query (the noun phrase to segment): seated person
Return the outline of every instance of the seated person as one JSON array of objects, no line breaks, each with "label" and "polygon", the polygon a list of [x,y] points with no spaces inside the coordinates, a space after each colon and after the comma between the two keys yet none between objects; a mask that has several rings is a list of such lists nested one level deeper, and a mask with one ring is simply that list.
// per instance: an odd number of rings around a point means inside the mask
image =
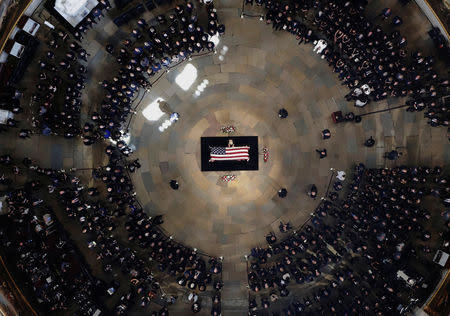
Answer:
[{"label": "seated person", "polygon": [[276,242],[277,240],[277,239],[274,233],[272,232],[271,232],[267,235],[266,236],[266,241],[270,244],[272,244]]}]

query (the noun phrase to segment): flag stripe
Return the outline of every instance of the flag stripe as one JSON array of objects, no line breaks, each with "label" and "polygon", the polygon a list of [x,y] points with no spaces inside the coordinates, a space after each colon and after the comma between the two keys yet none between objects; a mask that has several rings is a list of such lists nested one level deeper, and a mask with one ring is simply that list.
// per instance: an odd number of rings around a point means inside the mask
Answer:
[{"label": "flag stripe", "polygon": [[222,155],[220,154],[211,154],[211,156],[237,156],[244,155],[248,155],[247,151],[246,153],[235,153]]},{"label": "flag stripe", "polygon": [[246,154],[236,154],[222,155],[218,155],[212,154],[211,157],[236,157],[247,156],[247,157],[250,155]]},{"label": "flag stripe", "polygon": [[237,154],[233,155],[212,155],[210,156],[216,158],[225,157],[247,157],[250,155],[246,154]]},{"label": "flag stripe", "polygon": [[248,148],[236,148],[230,149],[232,148],[226,148],[227,153],[229,150],[229,152],[236,151],[248,151]]},{"label": "flag stripe", "polygon": [[241,153],[246,153],[249,151],[247,150],[243,150],[229,151],[227,149],[226,154]]},{"label": "flag stripe", "polygon": [[249,160],[249,157],[222,157],[218,158],[211,158],[211,161],[222,160]]},{"label": "flag stripe", "polygon": [[211,157],[212,160],[217,160],[224,159],[224,158],[232,160],[233,159],[238,160],[249,159],[249,156],[236,156],[232,157],[224,156],[221,156],[217,157]]},{"label": "flag stripe", "polygon": [[247,158],[243,159],[245,158],[240,159],[232,158],[211,158],[210,162],[211,161],[226,160],[232,160],[236,161],[245,160],[249,161],[250,159],[251,158]]}]

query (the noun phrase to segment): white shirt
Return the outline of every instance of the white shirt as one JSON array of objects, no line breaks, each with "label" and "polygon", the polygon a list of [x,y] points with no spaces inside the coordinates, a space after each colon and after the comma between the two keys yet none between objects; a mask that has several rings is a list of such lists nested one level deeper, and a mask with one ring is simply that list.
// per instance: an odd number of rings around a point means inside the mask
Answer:
[{"label": "white shirt", "polygon": [[358,88],[355,88],[354,91],[355,95],[358,96],[362,94],[362,90]]},{"label": "white shirt", "polygon": [[336,178],[340,180],[340,181],[344,181],[345,179],[346,173],[343,171],[338,171],[337,174]]},{"label": "white shirt", "polygon": [[317,51],[318,54],[322,53],[322,52],[327,46],[327,42],[325,41],[326,40],[320,39],[315,46],[313,50],[313,51]]},{"label": "white shirt", "polygon": [[371,88],[366,84],[364,84],[361,88],[367,96],[368,95],[371,93]]},{"label": "white shirt", "polygon": [[358,99],[357,99],[355,103],[355,106],[358,107],[362,107],[366,105],[367,103],[367,101],[364,101],[364,102]]}]

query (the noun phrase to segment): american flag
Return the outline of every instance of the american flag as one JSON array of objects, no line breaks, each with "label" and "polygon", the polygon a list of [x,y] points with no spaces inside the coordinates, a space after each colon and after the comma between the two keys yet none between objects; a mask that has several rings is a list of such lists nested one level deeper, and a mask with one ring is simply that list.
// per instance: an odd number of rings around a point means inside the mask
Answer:
[{"label": "american flag", "polygon": [[211,147],[210,158],[210,162],[216,161],[237,160],[239,161],[244,160],[249,161],[249,149],[251,149],[247,146],[242,146],[238,147]]}]

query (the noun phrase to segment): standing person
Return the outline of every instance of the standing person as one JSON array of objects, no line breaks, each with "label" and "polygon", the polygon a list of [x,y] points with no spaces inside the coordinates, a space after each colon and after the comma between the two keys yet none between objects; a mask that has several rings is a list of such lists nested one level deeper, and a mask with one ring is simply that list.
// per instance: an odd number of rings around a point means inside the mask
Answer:
[{"label": "standing person", "polygon": [[398,16],[395,16],[393,19],[392,24],[395,26],[399,26],[403,23],[402,19]]},{"label": "standing person", "polygon": [[364,146],[369,147],[373,147],[375,143],[375,141],[373,137],[371,135],[370,138],[365,141]]},{"label": "standing person", "polygon": [[322,137],[324,140],[327,139],[331,138],[331,133],[328,129],[324,129],[322,132]]},{"label": "standing person", "polygon": [[112,55],[114,54],[114,49],[113,45],[109,44],[107,44],[105,48],[108,53]]},{"label": "standing person", "polygon": [[317,196],[318,191],[316,186],[315,185],[314,183],[311,187],[310,192],[309,190],[308,194],[310,197],[315,199]]},{"label": "standing person", "polygon": [[392,12],[390,8],[384,8],[380,14],[379,16],[382,16],[382,19],[385,20],[389,18],[391,16]]},{"label": "standing person", "polygon": [[288,111],[286,109],[282,108],[283,109],[280,109],[278,114],[279,118],[283,119],[288,117]]},{"label": "standing person", "polygon": [[325,149],[321,149],[323,150],[316,149],[316,152],[319,153],[319,158],[322,159],[326,157],[327,157],[327,150]]},{"label": "standing person", "polygon": [[174,190],[178,190],[179,186],[179,184],[177,180],[170,180],[170,187]]},{"label": "standing person", "polygon": [[281,188],[278,192],[278,194],[280,198],[284,198],[286,197],[288,192],[286,188]]}]

